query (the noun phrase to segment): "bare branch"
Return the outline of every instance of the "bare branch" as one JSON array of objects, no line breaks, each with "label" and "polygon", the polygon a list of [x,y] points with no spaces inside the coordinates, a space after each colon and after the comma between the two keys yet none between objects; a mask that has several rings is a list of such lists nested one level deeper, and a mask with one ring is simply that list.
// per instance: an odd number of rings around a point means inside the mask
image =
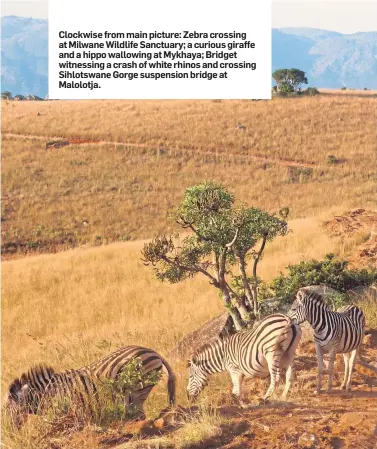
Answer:
[{"label": "bare branch", "polygon": [[167,263],[171,265],[174,265],[183,270],[185,270],[194,273],[201,273],[208,277],[210,279],[210,283],[216,287],[218,287],[218,282],[216,278],[214,277],[203,268],[198,267],[196,268],[190,267],[179,263],[178,258],[172,259],[164,255],[165,256],[161,256],[162,261],[163,260]]},{"label": "bare branch", "polygon": [[238,236],[239,230],[239,228],[237,228],[233,240],[229,243],[225,245],[227,247],[225,248],[231,249],[234,244],[236,241]]}]

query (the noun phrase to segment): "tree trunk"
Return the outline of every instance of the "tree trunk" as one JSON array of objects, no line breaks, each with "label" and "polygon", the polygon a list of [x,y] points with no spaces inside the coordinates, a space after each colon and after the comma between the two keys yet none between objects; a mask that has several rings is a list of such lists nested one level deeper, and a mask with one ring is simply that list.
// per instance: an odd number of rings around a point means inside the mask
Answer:
[{"label": "tree trunk", "polygon": [[255,308],[253,300],[253,293],[250,287],[250,285],[248,281],[246,270],[246,266],[245,257],[243,256],[239,256],[239,267],[242,277],[243,284],[245,292],[245,295],[247,299],[251,309],[255,311]]},{"label": "tree trunk", "polygon": [[238,304],[235,306],[239,313],[242,319],[245,323],[249,322],[251,320],[250,313],[243,304]]},{"label": "tree trunk", "polygon": [[232,318],[236,331],[238,331],[242,330],[245,326],[237,310],[232,307],[229,310],[229,312]]},{"label": "tree trunk", "polygon": [[238,331],[244,328],[245,327],[245,323],[241,314],[241,313],[238,309],[233,306],[231,298],[229,292],[225,286],[222,290],[222,293],[225,304],[228,309],[233,321],[236,331]]}]

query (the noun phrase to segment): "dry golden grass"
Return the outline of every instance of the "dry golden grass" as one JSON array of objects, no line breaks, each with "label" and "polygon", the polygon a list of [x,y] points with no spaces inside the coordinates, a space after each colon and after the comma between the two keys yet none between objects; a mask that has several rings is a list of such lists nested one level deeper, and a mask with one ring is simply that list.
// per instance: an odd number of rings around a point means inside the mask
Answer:
[{"label": "dry golden grass", "polygon": [[[319,97],[312,98],[287,99],[268,102],[230,101],[218,103],[207,101],[128,102],[124,101],[66,101],[10,103],[3,102],[3,132],[47,135],[54,134],[145,143],[141,148],[124,145],[104,144],[70,145],[62,148],[45,150],[45,141],[4,136],[2,149],[3,223],[3,253],[46,251],[51,252],[88,243],[93,245],[130,239],[148,238],[157,231],[166,230],[166,211],[181,202],[184,188],[210,178],[220,181],[235,192],[239,200],[273,212],[284,206],[290,206],[292,218],[317,215],[331,210],[339,212],[357,207],[375,207],[376,176],[374,167],[377,163],[375,118],[377,101],[371,98]],[[314,161],[317,165],[312,167],[279,165],[279,159]],[[330,153],[336,156],[338,163],[329,165],[326,158]],[[255,160],[254,155],[268,156],[272,161]],[[235,129],[238,121],[246,125],[246,130]],[[168,149],[157,149],[158,144],[168,145]],[[36,110],[41,110],[41,116],[36,116]]]},{"label": "dry golden grass", "polygon": [[[319,96],[309,98],[279,99],[271,101],[180,101],[115,101],[111,100],[93,101],[2,102],[3,113],[2,128],[3,133],[74,137],[167,146],[172,148],[201,149],[228,154],[257,154],[274,158],[313,161],[319,164],[326,164],[328,154],[335,154],[338,158],[347,160],[349,165],[368,168],[374,153],[377,133],[375,125],[377,98],[352,96]],[[245,130],[236,129],[237,122],[247,126]]]},{"label": "dry golden grass", "polygon": [[[122,345],[136,343],[154,348],[165,356],[182,337],[225,309],[216,291],[201,277],[176,285],[160,284],[140,260],[143,241],[118,242],[129,239],[148,239],[157,231],[170,231],[165,219],[166,211],[179,203],[186,187],[207,179],[221,181],[246,203],[273,212],[284,206],[290,206],[292,233],[268,246],[260,266],[260,276],[268,281],[289,263],[299,262],[303,257],[321,258],[331,250],[343,255],[351,249],[324,234],[321,225],[323,220],[355,207],[375,208],[376,174],[376,98],[357,96],[324,95],[318,97],[255,102],[245,101],[165,101],[78,101],[56,101],[36,103],[3,102],[3,133],[27,135],[76,137],[145,144],[143,148],[110,144],[71,145],[46,151],[44,140],[4,136],[2,143],[2,245],[19,245],[24,250],[51,252],[88,243],[85,247],[58,253],[2,262],[2,394],[11,380],[36,362],[49,362],[58,369],[78,367],[95,360]],[[223,404],[228,378],[214,376],[201,400],[206,404]],[[188,445],[220,430],[218,421],[204,421],[182,431]],[[153,391],[147,402],[147,415],[154,418],[166,404],[166,388],[163,380]],[[177,374],[177,403],[186,406],[185,387],[187,372],[184,363],[176,362],[173,366]],[[34,448],[32,429],[26,429],[22,435],[11,435],[12,449]],[[74,447],[96,448],[97,438],[90,433]],[[275,163],[284,160],[315,162],[313,168]],[[327,161],[328,154],[334,154],[341,162],[330,166]],[[267,156],[275,161],[256,160],[252,156]],[[300,384],[293,392],[300,402]],[[246,126],[245,130],[235,129],[238,121]],[[266,386],[256,382],[258,392]],[[88,247],[116,241],[106,246]],[[168,149],[157,150],[161,144]],[[372,305],[370,316],[375,319]]]},{"label": "dry golden grass", "polygon": [[[77,249],[53,255],[45,255],[5,262],[2,265],[3,280],[2,285],[2,330],[3,382],[9,382],[13,376],[25,369],[33,362],[48,361],[60,368],[77,367],[95,360],[100,355],[120,345],[136,343],[152,347],[166,355],[182,337],[222,311],[223,307],[215,289],[209,285],[206,279],[199,276],[180,285],[163,284],[155,280],[151,269],[144,266],[140,258],[143,241],[107,245],[103,247],[86,249]],[[321,233],[319,221],[302,219],[291,222],[292,232],[287,237],[278,239],[266,248],[265,258],[261,261],[260,274],[264,279],[271,279],[290,262],[297,262],[302,257],[321,257],[337,243]],[[112,343],[111,349],[104,341]]]}]

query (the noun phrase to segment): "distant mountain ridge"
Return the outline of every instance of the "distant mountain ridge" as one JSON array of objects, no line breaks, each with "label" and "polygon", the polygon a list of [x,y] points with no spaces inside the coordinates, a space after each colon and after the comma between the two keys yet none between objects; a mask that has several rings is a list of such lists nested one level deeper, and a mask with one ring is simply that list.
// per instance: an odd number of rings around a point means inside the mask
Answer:
[{"label": "distant mountain ridge", "polygon": [[[273,70],[280,68],[297,68],[306,72],[310,86],[333,88],[339,88],[343,86],[354,88],[368,88],[377,89],[377,32],[362,32],[349,35],[331,31],[311,28],[281,28],[272,30],[272,66]],[[48,92],[48,20],[37,19],[14,16],[7,16],[1,18],[1,90],[24,95],[32,94],[44,97]]]}]

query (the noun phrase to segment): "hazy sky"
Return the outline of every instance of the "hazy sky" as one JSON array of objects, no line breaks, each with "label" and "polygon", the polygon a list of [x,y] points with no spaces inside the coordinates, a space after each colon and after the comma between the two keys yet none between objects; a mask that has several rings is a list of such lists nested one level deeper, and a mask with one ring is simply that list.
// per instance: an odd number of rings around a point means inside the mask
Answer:
[{"label": "hazy sky", "polygon": [[[289,27],[307,27],[318,28],[345,33],[354,33],[360,31],[377,31],[377,4],[376,0],[347,1],[343,0],[322,1],[310,0],[273,0],[272,15],[272,25],[274,28]],[[7,0],[1,2],[1,15],[15,15],[48,19],[48,0]],[[63,5],[65,0],[61,0]]]}]

